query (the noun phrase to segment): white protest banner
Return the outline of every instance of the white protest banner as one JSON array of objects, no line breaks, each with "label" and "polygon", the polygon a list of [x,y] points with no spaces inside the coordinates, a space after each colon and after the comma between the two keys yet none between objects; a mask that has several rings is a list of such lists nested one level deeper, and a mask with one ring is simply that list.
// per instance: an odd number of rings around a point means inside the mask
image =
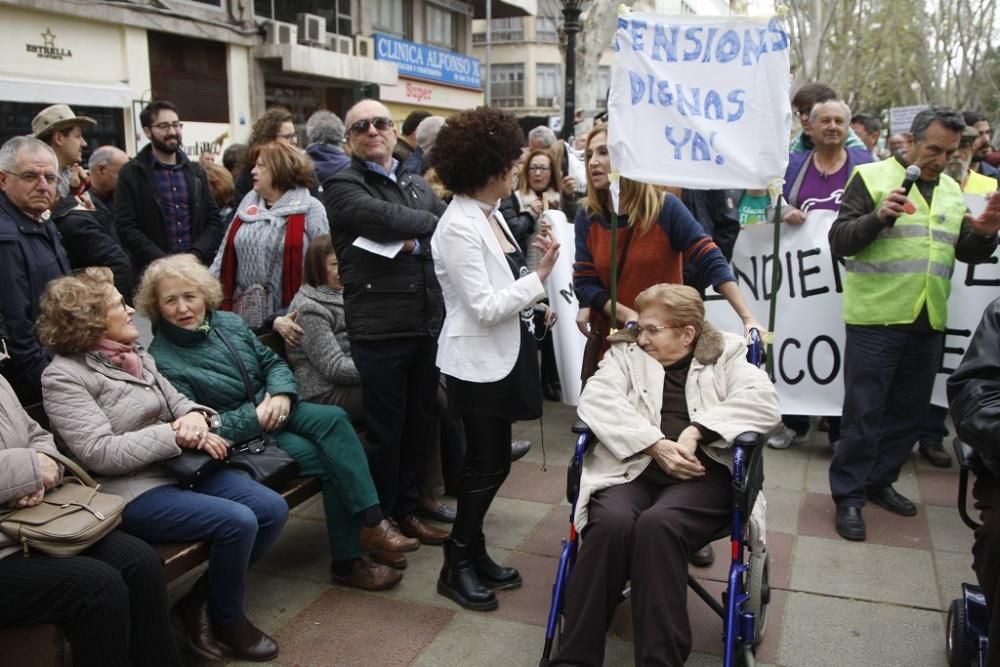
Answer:
[{"label": "white protest banner", "polygon": [[778,18],[734,16],[668,16],[637,12],[619,18],[609,101],[609,147],[614,167],[625,177],[644,182],[692,188],[766,188],[770,180],[784,175],[792,119],[789,101],[789,39],[785,25]]},{"label": "white protest banner", "polygon": [[569,222],[562,211],[550,210],[544,213],[542,218],[552,226],[552,233],[561,246],[559,257],[547,280],[546,285],[550,306],[554,308],[558,316],[557,325],[551,330],[554,346],[563,402],[568,405],[576,406],[582,389],[580,375],[586,338],[579,331],[575,323],[579,305],[572,283],[575,240],[575,229],[573,223]]},{"label": "white protest banner", "polygon": [[[831,255],[827,235],[836,213],[815,209],[809,213],[803,225],[783,225],[778,255],[779,275],[773,353],[776,385],[784,414],[839,415],[842,407],[845,327],[842,316],[844,264]],[[999,249],[989,263],[974,266],[956,261],[949,304],[949,322],[933,398],[935,405],[947,405],[944,385],[948,375],[957,367],[987,305],[1000,294],[1000,253]],[[758,321],[767,323],[773,263],[773,226],[768,223],[743,227],[734,249],[732,267],[743,294]],[[742,325],[728,304],[718,295],[707,296],[706,317],[722,329],[741,333]]]}]

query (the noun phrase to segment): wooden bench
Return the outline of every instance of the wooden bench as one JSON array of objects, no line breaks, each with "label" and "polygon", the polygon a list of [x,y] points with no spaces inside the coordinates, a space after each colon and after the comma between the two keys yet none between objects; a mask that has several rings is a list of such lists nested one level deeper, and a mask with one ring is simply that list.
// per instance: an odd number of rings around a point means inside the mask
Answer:
[{"label": "wooden bench", "polygon": [[[53,623],[23,628],[0,628],[0,652],[4,665],[29,665],[41,667],[63,667],[65,660],[65,639],[62,627]],[[166,580],[169,584],[206,561],[209,554],[208,542],[158,544],[157,549],[163,563]],[[321,483],[318,478],[303,477],[292,480],[284,489],[279,490],[291,510],[321,491]],[[260,341],[286,360],[284,341],[279,335],[272,333],[260,336]],[[26,412],[47,431],[51,431],[50,423],[41,403],[25,406]]]}]

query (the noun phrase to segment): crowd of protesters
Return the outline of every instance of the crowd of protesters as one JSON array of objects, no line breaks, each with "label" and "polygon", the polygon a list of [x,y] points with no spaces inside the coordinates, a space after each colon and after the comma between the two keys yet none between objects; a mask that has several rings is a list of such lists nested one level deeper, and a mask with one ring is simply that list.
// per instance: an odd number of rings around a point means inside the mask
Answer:
[{"label": "crowd of protesters", "polygon": [[[708,566],[715,556],[701,538],[726,523],[730,471],[725,449],[742,427],[769,432],[774,449],[803,443],[815,419],[779,413],[774,387],[744,360],[741,337],[714,331],[701,302],[709,286],[725,299],[748,331],[761,328],[744,300],[728,262],[741,227],[774,220],[800,226],[816,208],[837,212],[829,238],[833,254],[845,258],[845,400],[842,418],[827,417],[836,530],[847,540],[866,539],[862,508],[868,500],[906,517],[918,509],[892,487],[914,445],[933,465],[952,465],[942,446],[947,412],[927,405],[942,344],[953,261],[985,262],[996,249],[1000,212],[988,119],[933,106],[917,115],[909,132],[886,136],[877,115],[853,113],[831,88],[816,82],[802,87],[791,101],[803,130],[793,138],[782,196],[751,190],[697,191],[621,180],[616,257],[612,257],[612,175],[606,122],[598,120],[575,148],[543,126],[524,134],[513,115],[483,106],[445,118],[415,111],[398,126],[383,103],[363,99],[341,117],[321,109],[303,122],[308,146],[300,150],[295,118],[283,107],[270,108],[254,123],[247,143],[190,158],[183,149],[183,120],[175,104],[152,101],[138,117],[148,143],[132,158],[115,146],[94,146],[85,164],[86,132],[97,123],[60,103],[39,111],[28,134],[0,146],[0,337],[6,351],[0,388],[0,501],[12,508],[35,506],[60,479],[61,467],[45,454],[59,443],[127,502],[121,527],[79,557],[18,559],[8,537],[0,540],[0,626],[52,622],[66,626],[76,664],[180,664],[177,648],[169,639],[163,573],[149,544],[204,539],[211,547],[208,568],[175,607],[192,650],[211,659],[273,660],[280,647],[244,614],[245,572],[280,535],[288,510],[279,493],[238,473],[221,469],[183,489],[162,465],[188,448],[224,458],[230,445],[266,432],[322,485],[333,582],[375,592],[398,585],[409,553],[423,545],[444,545],[437,591],[468,610],[496,609],[496,591],[521,586],[521,574],[487,553],[484,522],[495,494],[530,443],[512,440],[512,422],[540,418],[546,401],[562,397],[551,327],[558,325],[543,285],[562,253],[571,253],[580,333],[587,337],[580,411],[602,441],[583,466],[586,497],[577,515],[588,581],[570,585],[565,640],[553,664],[601,664],[606,629],[625,576],[670,578],[663,592],[635,597],[636,660],[681,665],[690,651],[690,629],[684,611],[664,611],[682,591],[687,562]],[[990,522],[977,540],[977,569],[992,601],[999,576],[986,559],[1000,547]],[[990,508],[1000,474],[987,454],[974,495]],[[42,401],[54,433],[44,432],[22,408]],[[133,304],[154,326],[149,348],[140,345]],[[575,224],[575,248],[560,248],[552,224]],[[969,215],[962,193],[990,195],[984,214]],[[272,331],[285,342],[287,363],[257,339]],[[632,554],[622,540],[634,530],[656,537]],[[897,187],[908,164],[922,174],[908,195]],[[84,608],[63,592],[69,582],[94,602]],[[437,500],[446,490],[458,500],[454,509]]]}]

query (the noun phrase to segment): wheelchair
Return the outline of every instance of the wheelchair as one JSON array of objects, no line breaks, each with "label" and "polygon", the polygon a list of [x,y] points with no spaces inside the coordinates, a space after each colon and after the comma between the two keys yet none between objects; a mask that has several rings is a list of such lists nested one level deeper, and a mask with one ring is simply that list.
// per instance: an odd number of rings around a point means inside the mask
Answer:
[{"label": "wheelchair", "polygon": [[[985,597],[980,587],[969,583],[962,583],[962,596],[953,600],[949,606],[946,625],[946,648],[947,660],[950,667],[968,667],[972,665],[985,666],[988,647],[989,624]],[[957,437],[953,441],[954,450],[960,469],[958,500],[958,509],[963,522],[974,531],[981,525],[970,517],[966,504],[970,473],[975,450]]]},{"label": "wheelchair", "polygon": [[[770,598],[769,573],[769,559],[763,535],[756,535],[757,527],[750,522],[750,516],[764,481],[763,462],[765,434],[749,432],[736,437],[733,447],[733,504],[730,526],[721,528],[707,543],[729,536],[731,558],[727,588],[723,593],[721,603],[689,574],[687,584],[723,621],[724,667],[752,667],[755,663],[754,651],[764,635]],[[547,667],[561,627],[565,590],[578,553],[579,537],[575,528],[574,519],[584,455],[595,439],[590,430],[580,430],[568,471],[567,498],[571,505],[569,538],[564,539],[553,586],[542,657],[538,667]],[[747,359],[759,367],[763,354],[759,332],[751,330]],[[630,588],[626,588],[621,599],[629,596]]]}]

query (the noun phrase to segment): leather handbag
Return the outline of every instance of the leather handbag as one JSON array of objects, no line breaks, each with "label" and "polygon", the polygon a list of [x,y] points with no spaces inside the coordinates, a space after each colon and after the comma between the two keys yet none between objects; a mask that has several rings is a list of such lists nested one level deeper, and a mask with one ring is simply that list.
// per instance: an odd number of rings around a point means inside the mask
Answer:
[{"label": "leather handbag", "polygon": [[60,486],[46,492],[41,503],[35,506],[0,513],[0,531],[20,543],[25,557],[34,549],[51,556],[64,557],[77,555],[103,538],[119,525],[126,502],[122,497],[100,492],[100,485],[76,462],[60,454],[43,452],[61,464],[74,476],[65,476]]},{"label": "leather handbag", "polygon": [[[250,440],[232,446],[229,461],[230,466],[245,472],[254,480],[274,488],[280,488],[299,474],[299,464],[293,457],[278,446],[274,436],[261,430],[260,435]],[[256,405],[255,394],[246,368],[241,357],[221,329],[215,326],[212,330],[228,349],[242,377],[247,398],[252,405]]]},{"label": "leather handbag", "polygon": [[201,481],[229,464],[229,459],[215,459],[203,451],[195,449],[182,449],[181,454],[161,462],[162,469],[177,481],[178,485],[184,488],[192,488]]}]

